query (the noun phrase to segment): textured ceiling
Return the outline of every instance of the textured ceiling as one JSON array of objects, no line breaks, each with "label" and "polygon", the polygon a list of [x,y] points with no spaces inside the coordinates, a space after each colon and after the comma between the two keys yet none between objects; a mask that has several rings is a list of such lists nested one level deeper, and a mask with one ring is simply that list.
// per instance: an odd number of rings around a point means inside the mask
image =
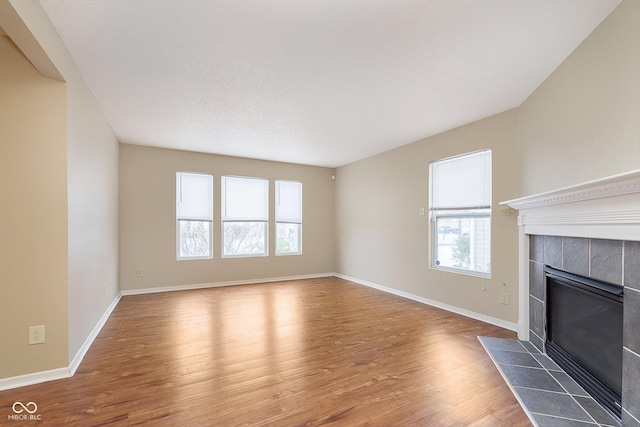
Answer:
[{"label": "textured ceiling", "polygon": [[340,166],[513,108],[521,104],[618,4],[621,0],[304,0],[40,0],[121,142],[330,167]]}]

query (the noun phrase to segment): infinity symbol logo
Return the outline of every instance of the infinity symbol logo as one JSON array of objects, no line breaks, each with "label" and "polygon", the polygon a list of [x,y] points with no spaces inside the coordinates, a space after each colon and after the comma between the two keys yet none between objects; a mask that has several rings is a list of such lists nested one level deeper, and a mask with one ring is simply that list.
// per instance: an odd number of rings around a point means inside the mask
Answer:
[{"label": "infinity symbol logo", "polygon": [[24,412],[22,411],[26,411],[30,414],[34,414],[37,410],[38,408],[36,403],[34,402],[28,402],[26,405],[20,402],[15,402],[12,407],[13,412],[17,414]]}]

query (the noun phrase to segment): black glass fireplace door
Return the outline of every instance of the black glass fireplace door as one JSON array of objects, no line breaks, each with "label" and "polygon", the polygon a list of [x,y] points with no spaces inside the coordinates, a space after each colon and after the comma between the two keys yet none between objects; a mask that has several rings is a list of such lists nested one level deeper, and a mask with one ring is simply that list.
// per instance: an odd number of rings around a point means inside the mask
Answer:
[{"label": "black glass fireplace door", "polygon": [[547,337],[546,352],[557,363],[597,400],[619,417],[621,413],[623,327],[623,288],[617,286],[564,272],[547,267],[545,271],[547,278]]}]

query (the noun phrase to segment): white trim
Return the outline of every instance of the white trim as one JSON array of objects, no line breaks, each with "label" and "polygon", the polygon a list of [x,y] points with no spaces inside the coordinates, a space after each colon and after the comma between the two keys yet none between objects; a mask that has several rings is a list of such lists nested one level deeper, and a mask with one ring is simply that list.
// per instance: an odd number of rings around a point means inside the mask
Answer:
[{"label": "white trim", "polygon": [[419,302],[431,306],[438,308],[457,314],[487,323],[507,329],[512,331],[517,332],[518,328],[518,324],[500,319],[450,305],[402,291],[349,276],[335,273],[335,276],[352,282],[373,288],[389,293]]},{"label": "white trim", "polygon": [[534,195],[511,200],[499,203],[502,205],[507,205],[516,210],[527,209],[566,203],[597,199],[608,197],[638,193],[640,192],[640,169],[603,178]]},{"label": "white trim", "polygon": [[523,227],[519,227],[519,245],[518,256],[519,260],[518,279],[518,287],[519,293],[518,302],[519,308],[518,331],[518,339],[524,341],[530,341],[530,327],[529,296],[530,292],[529,287],[529,270],[530,248],[530,239],[529,235],[525,234]]},{"label": "white trim", "polygon": [[69,368],[70,376],[74,375],[92,344],[106,323],[110,316],[122,297],[122,293],[119,293],[114,299],[108,307],[83,344],[77,352],[74,358],[70,361]]},{"label": "white trim", "polygon": [[548,235],[574,237],[640,241],[640,169],[605,178],[548,192],[503,202],[501,203],[519,211],[518,226],[524,229],[524,234]]},{"label": "white trim", "polygon": [[121,291],[111,303],[101,318],[67,367],[0,379],[0,391],[62,379],[69,378],[74,375],[92,344],[106,323],[122,296],[147,294],[163,292],[200,289],[207,288],[264,283],[309,279],[327,277],[337,277],[425,304],[514,331],[517,331],[517,324],[477,313],[394,289],[348,276],[335,273],[315,274],[291,276],[210,283],[159,287],[153,288],[126,290]]},{"label": "white trim", "polygon": [[119,293],[106,310],[103,315],[67,367],[60,368],[0,379],[0,391],[38,384],[45,382],[68,378],[73,376],[93,342],[100,332],[113,311],[121,299],[122,293]]},{"label": "white trim", "polygon": [[612,211],[604,213],[600,212],[575,213],[571,214],[555,215],[520,216],[519,221],[519,225],[557,225],[564,224],[575,225],[598,224],[617,224],[640,223],[640,211],[636,210],[628,210],[624,211]]},{"label": "white trim", "polygon": [[64,367],[45,371],[38,372],[17,376],[0,379],[0,391],[12,389],[27,386],[60,379],[70,378],[73,375],[71,375],[68,367]]},{"label": "white trim", "polygon": [[309,279],[325,277],[331,277],[335,275],[335,273],[322,273],[318,274],[302,275],[258,279],[254,279],[235,281],[213,282],[209,283],[166,286],[150,288],[125,290],[121,291],[122,296],[148,294],[166,292],[189,290],[202,289],[218,287],[242,285],[265,283]]}]

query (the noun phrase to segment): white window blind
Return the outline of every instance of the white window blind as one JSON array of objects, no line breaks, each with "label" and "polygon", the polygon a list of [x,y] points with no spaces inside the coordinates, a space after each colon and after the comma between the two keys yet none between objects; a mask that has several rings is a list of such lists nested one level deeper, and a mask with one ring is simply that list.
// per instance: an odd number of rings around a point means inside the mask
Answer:
[{"label": "white window blind", "polygon": [[302,223],[302,182],[284,181],[276,181],[276,222]]},{"label": "white window blind", "polygon": [[478,152],[435,162],[431,164],[431,209],[443,210],[456,209],[482,209],[491,207],[491,150]]},{"label": "white window blind", "polygon": [[177,218],[189,220],[205,220],[212,221],[213,217],[213,175],[191,173],[179,172],[177,178]]},{"label": "white window blind", "polygon": [[264,221],[268,220],[268,180],[256,178],[236,177],[222,176],[223,220],[249,220]]}]

